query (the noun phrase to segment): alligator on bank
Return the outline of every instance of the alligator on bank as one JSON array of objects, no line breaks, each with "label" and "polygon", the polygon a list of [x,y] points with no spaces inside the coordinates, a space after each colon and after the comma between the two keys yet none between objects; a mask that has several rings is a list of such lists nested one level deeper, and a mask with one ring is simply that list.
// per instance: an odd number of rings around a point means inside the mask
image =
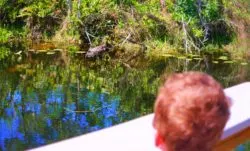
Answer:
[{"label": "alligator on bank", "polygon": [[89,48],[89,49],[86,53],[85,57],[88,58],[92,58],[97,56],[108,50],[108,46],[105,44],[92,48]]}]

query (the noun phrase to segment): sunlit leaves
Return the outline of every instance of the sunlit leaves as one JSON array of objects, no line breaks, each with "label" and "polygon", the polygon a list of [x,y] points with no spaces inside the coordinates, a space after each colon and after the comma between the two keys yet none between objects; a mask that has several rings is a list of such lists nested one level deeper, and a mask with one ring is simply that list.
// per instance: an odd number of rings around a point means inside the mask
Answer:
[{"label": "sunlit leaves", "polygon": [[19,17],[28,16],[35,16],[37,15],[38,17],[42,17],[42,18],[52,14],[55,8],[54,7],[56,3],[54,1],[46,0],[38,1],[40,0],[34,2],[28,3],[27,3],[26,7],[23,8],[20,12],[20,13]]},{"label": "sunlit leaves", "polygon": [[200,41],[204,40],[204,39],[208,40],[207,33],[208,25],[219,20],[219,19],[223,18],[223,14],[221,12],[222,4],[218,1],[220,0],[179,0],[174,2],[175,5],[170,5],[168,6],[170,11],[173,15],[173,18],[177,21],[187,25],[187,26],[189,30],[189,34],[196,38],[200,39]]},{"label": "sunlit leaves", "polygon": [[[1,60],[7,57],[10,53],[10,49],[6,47],[2,46],[0,46],[0,60]],[[0,35],[0,37],[1,37],[1,36]]]},{"label": "sunlit leaves", "polygon": [[11,37],[13,36],[13,33],[10,31],[4,28],[3,29],[0,25],[0,34],[1,32],[0,37],[0,44],[8,42]]}]

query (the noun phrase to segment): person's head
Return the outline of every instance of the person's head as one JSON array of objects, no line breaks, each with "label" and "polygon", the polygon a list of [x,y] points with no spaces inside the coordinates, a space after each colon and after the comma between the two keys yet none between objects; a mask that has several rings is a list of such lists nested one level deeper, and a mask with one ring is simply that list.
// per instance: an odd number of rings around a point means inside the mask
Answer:
[{"label": "person's head", "polygon": [[229,105],[226,97],[220,84],[210,76],[204,73],[196,72],[186,72],[184,73],[174,74],[168,78],[164,85],[160,90],[156,100],[154,110],[155,114],[153,122],[153,125],[157,132],[155,142],[158,147],[165,151],[211,151],[223,132],[223,129],[229,117]]}]

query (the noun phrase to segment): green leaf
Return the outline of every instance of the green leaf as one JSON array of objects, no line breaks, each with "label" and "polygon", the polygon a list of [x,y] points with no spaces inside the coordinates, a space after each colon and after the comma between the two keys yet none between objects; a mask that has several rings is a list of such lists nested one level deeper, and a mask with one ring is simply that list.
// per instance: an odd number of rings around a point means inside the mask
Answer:
[{"label": "green leaf", "polygon": [[230,61],[224,61],[223,63],[227,64],[231,64],[235,62],[228,60]]},{"label": "green leaf", "polygon": [[240,64],[244,66],[247,65],[249,64],[246,62],[243,62]]},{"label": "green leaf", "polygon": [[228,60],[228,57],[226,56],[221,56],[217,59],[224,60]]}]

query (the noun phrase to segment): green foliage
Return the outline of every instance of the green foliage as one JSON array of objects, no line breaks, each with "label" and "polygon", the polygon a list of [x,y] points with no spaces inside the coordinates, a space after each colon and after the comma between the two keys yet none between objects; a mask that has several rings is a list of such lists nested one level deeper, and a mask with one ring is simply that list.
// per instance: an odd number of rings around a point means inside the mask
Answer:
[{"label": "green foliage", "polygon": [[113,0],[114,2],[115,3],[119,5],[125,5],[130,6],[137,2],[137,0]]},{"label": "green foliage", "polygon": [[24,2],[26,1],[22,0],[15,1],[9,0],[0,0],[0,22],[1,20],[0,24],[6,24],[17,23],[18,21],[23,22],[18,19],[19,12],[23,7],[25,3]]},{"label": "green foliage", "polygon": [[[204,25],[202,24],[202,20],[205,24],[209,24],[223,18],[223,14],[221,12],[220,8],[221,4],[218,1],[220,0],[200,0],[201,2],[201,6],[197,5],[198,0],[179,0],[173,5],[169,5],[169,9],[173,15],[173,17],[176,21],[189,23],[189,27],[192,31],[194,36],[200,38],[198,37],[202,37],[203,34],[204,36]],[[200,13],[199,11],[200,8]]]},{"label": "green foliage", "polygon": [[[78,8],[77,7],[78,4],[77,1],[73,2],[73,9],[78,10],[76,9],[80,9],[79,10],[81,14],[80,18],[81,17],[85,17],[91,14],[99,13],[103,10],[105,9],[106,5],[110,5],[107,0],[102,1],[96,0],[84,0],[81,5],[80,8]],[[76,13],[75,13],[76,15],[78,14]]]},{"label": "green foliage", "polygon": [[250,141],[249,141],[245,143],[246,150],[250,150]]},{"label": "green foliage", "polygon": [[79,47],[78,47],[74,45],[69,45],[67,48],[67,50],[71,53],[77,53],[75,52],[79,51]]},{"label": "green foliage", "polygon": [[0,46],[0,60],[1,60],[7,57],[10,53],[10,49],[4,46]]},{"label": "green foliage", "polygon": [[66,13],[67,7],[66,9],[66,4],[65,0],[54,1],[48,0],[40,0],[32,1],[20,0],[16,1],[6,0],[0,0],[0,21],[1,19],[0,25],[5,25],[3,26],[8,28],[12,27],[16,27],[19,28],[26,27],[27,31],[29,31],[28,35],[31,38],[39,39],[39,36],[43,35],[50,36],[54,34],[56,30],[63,18],[63,17]]},{"label": "green foliage", "polygon": [[5,43],[9,41],[9,40],[13,35],[13,33],[12,32],[7,30],[8,29],[2,28],[0,26],[0,34],[1,32],[0,37],[0,44],[3,43]]},{"label": "green foliage", "polygon": [[[171,5],[169,6],[170,8],[168,9],[172,10],[173,16],[176,20],[181,22],[183,18],[187,22],[190,18],[192,23],[193,22],[199,25],[200,17],[203,17],[208,23],[214,21],[223,17],[220,8],[221,4],[218,1],[220,0],[200,0],[202,3],[200,7],[200,8],[199,7],[197,3],[197,0],[180,0],[176,1],[175,5]],[[200,15],[198,9],[200,9],[201,9],[201,13]]]},{"label": "green foliage", "polygon": [[238,146],[235,150],[236,151],[249,151],[250,149],[250,141],[249,141],[245,142],[245,143]]},{"label": "green foliage", "polygon": [[20,14],[19,17],[30,16],[36,16],[42,18],[49,16],[56,16],[58,12],[56,11],[62,11],[63,7],[65,7],[65,1],[63,0],[56,1],[46,0],[38,0],[34,1],[27,1],[25,2],[25,6],[24,8],[20,10]]},{"label": "green foliage", "polygon": [[219,3],[220,0],[207,0],[203,3],[206,3],[203,5],[205,5],[203,9],[202,14],[207,21],[208,22],[212,22],[216,20],[220,19],[224,16],[221,15],[223,15],[220,9],[221,9],[222,4]]},{"label": "green foliage", "polygon": [[[176,1],[170,0],[165,0],[167,13],[162,14],[159,0],[84,0],[40,0],[33,1],[29,0],[0,0],[0,26],[8,30],[8,32],[4,31],[0,38],[0,43],[4,41],[8,41],[9,37],[17,38],[16,33],[11,30],[16,27],[22,30],[21,37],[26,37],[32,40],[51,40],[49,39],[64,41],[76,42],[80,40],[82,44],[88,44],[87,46],[109,42],[113,45],[118,46],[126,42],[130,42],[147,46],[153,49],[164,49],[187,50],[186,47],[190,47],[188,52],[193,52],[193,49],[198,50],[204,50],[210,44],[220,48],[232,42],[235,35],[231,22],[224,15],[232,10],[234,16],[236,14],[244,19],[248,23],[250,11],[244,7],[249,6],[249,2],[242,0],[227,1],[225,0],[180,0]],[[162,47],[163,43],[171,46]],[[155,45],[153,42],[157,42]]]}]

